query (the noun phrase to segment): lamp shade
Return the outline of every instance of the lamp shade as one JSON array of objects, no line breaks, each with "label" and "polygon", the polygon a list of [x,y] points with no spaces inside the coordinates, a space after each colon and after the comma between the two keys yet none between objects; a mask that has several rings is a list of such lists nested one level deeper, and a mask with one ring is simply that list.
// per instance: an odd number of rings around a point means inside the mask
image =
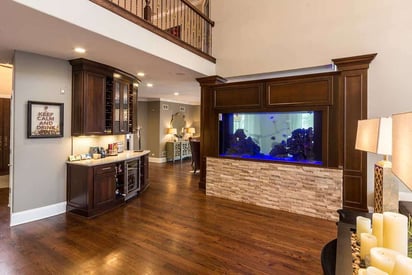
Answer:
[{"label": "lamp shade", "polygon": [[357,135],[356,140],[355,149],[385,155],[392,155],[392,118],[384,118],[378,118],[358,121]]},{"label": "lamp shade", "polygon": [[392,116],[393,120],[393,127],[392,132],[393,142],[392,165],[392,172],[412,191],[412,127],[412,113],[403,113],[401,114],[396,114]]},{"label": "lamp shade", "polygon": [[187,133],[190,134],[194,134],[195,132],[195,128],[191,127],[189,128],[187,128]]},{"label": "lamp shade", "polygon": [[168,128],[167,130],[167,134],[176,135],[177,133],[177,129],[175,128]]}]

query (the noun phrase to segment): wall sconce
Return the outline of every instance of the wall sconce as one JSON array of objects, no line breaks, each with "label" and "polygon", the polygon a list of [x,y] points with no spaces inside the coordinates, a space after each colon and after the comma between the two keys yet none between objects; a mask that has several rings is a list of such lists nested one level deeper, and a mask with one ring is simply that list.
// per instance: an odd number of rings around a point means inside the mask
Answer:
[{"label": "wall sconce", "polygon": [[171,135],[171,140],[173,143],[174,139],[174,138],[177,133],[177,129],[175,128],[168,128],[167,130],[167,134],[170,135]]},{"label": "wall sconce", "polygon": [[412,189],[412,125],[412,113],[410,112],[408,113],[396,114],[392,116],[393,120],[393,130],[392,134],[393,140],[392,169],[394,175],[398,177],[411,191]]},{"label": "wall sconce", "polygon": [[388,160],[388,156],[392,154],[392,118],[375,118],[377,119],[359,120],[358,123],[357,134],[355,148],[359,150],[384,155],[384,159],[376,163],[374,167],[374,212],[381,213],[387,211],[398,212],[398,206],[399,196],[398,192],[399,188],[394,179],[391,171],[392,163]]}]

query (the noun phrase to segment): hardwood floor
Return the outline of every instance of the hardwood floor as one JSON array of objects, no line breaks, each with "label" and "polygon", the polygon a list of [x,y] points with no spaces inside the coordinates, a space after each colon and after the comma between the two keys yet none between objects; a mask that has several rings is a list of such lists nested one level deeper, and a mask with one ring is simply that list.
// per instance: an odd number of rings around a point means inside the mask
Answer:
[{"label": "hardwood floor", "polygon": [[121,207],[94,219],[89,219],[70,213],[60,215],[46,219],[9,228],[8,223],[7,208],[3,205],[0,209],[0,274],[283,274],[322,274],[320,263],[320,251],[324,244],[336,237],[336,227],[334,222],[283,212],[206,196],[198,187],[198,176],[190,172],[190,162],[185,162],[181,165],[150,163],[150,180],[151,184],[145,193]]}]

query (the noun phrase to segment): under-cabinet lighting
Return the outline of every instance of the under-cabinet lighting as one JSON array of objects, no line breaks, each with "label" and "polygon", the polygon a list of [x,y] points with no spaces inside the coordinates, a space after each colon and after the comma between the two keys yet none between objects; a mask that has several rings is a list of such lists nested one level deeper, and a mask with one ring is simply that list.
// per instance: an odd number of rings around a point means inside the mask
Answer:
[{"label": "under-cabinet lighting", "polygon": [[117,73],[113,73],[113,77],[116,78],[121,78],[121,75]]},{"label": "under-cabinet lighting", "polygon": [[80,47],[76,47],[75,49],[74,47],[74,51],[78,53],[84,53],[87,51],[85,49]]}]

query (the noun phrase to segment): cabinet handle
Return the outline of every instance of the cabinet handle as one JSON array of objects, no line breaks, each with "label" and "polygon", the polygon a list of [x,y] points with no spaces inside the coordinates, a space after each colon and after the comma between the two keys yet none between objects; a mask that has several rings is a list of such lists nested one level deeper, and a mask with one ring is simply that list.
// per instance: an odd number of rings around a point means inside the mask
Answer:
[{"label": "cabinet handle", "polygon": [[102,170],[109,170],[113,168],[111,167],[104,167],[106,168],[102,168]]}]

